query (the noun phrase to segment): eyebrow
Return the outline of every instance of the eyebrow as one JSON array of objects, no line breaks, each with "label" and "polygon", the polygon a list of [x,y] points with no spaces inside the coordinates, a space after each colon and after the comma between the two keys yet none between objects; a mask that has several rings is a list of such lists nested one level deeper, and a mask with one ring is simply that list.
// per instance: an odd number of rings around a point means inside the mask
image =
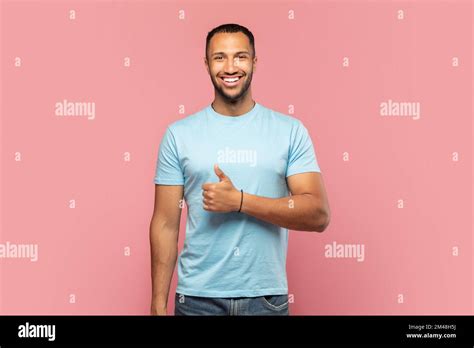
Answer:
[{"label": "eyebrow", "polygon": [[[236,52],[235,55],[241,54],[244,53],[242,54],[246,54],[250,55],[251,54],[247,51],[238,51],[240,52]],[[216,52],[211,55],[211,56],[218,55],[226,55],[225,52]]]}]

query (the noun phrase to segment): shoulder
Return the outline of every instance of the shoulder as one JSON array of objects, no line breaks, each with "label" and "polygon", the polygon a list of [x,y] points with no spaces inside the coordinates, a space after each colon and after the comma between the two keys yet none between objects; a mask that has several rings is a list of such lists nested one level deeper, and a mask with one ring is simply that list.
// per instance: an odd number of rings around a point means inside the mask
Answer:
[{"label": "shoulder", "polygon": [[286,128],[291,130],[292,129],[297,128],[303,126],[303,123],[295,116],[289,115],[272,109],[267,107],[260,104],[262,111],[268,119],[277,124],[279,124]]},{"label": "shoulder", "polygon": [[167,127],[174,135],[182,134],[184,132],[195,129],[196,131],[196,127],[200,127],[205,117],[206,109],[208,107],[205,107],[189,115],[174,121],[170,123]]}]

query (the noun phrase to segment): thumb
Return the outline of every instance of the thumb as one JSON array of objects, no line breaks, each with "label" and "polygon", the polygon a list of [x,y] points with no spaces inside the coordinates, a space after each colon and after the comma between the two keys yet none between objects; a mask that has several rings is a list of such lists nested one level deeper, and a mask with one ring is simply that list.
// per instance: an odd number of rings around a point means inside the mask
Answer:
[{"label": "thumb", "polygon": [[216,174],[219,178],[219,182],[220,181],[228,180],[228,178],[223,171],[219,168],[217,164],[214,165],[214,170]]}]

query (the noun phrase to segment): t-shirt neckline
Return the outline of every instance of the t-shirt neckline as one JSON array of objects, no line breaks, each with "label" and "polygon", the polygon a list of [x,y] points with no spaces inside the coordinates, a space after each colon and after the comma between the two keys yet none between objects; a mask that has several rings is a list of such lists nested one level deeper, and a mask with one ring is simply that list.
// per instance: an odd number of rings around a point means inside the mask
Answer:
[{"label": "t-shirt neckline", "polygon": [[255,104],[252,109],[248,111],[248,112],[238,116],[234,116],[224,115],[217,112],[213,109],[212,104],[208,104],[210,105],[206,108],[207,113],[211,116],[213,120],[216,120],[220,122],[235,124],[242,122],[246,121],[247,120],[256,114],[260,108],[260,104],[256,101]]}]

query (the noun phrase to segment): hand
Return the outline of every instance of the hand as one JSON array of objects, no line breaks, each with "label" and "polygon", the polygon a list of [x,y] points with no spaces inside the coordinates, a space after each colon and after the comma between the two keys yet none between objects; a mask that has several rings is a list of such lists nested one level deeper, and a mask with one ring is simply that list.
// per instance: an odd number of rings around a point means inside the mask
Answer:
[{"label": "hand", "polygon": [[223,171],[215,163],[214,170],[219,179],[219,183],[206,183],[202,185],[203,193],[203,206],[204,210],[212,212],[231,212],[239,210],[241,197],[241,192],[236,189],[229,177],[227,177]]}]

